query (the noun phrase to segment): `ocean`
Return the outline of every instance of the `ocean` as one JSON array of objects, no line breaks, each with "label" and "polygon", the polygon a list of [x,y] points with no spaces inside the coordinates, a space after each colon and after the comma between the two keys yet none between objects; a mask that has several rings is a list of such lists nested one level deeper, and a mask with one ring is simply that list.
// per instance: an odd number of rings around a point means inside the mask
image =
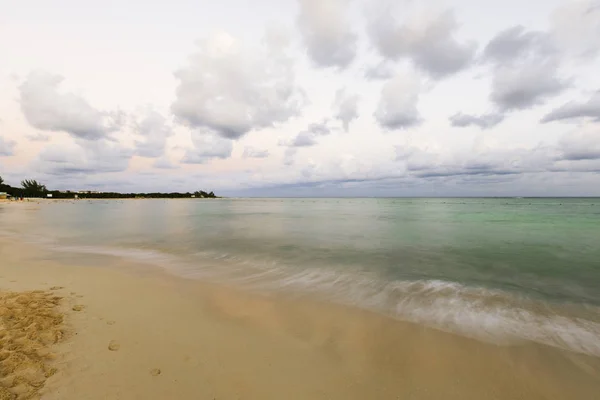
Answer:
[{"label": "ocean", "polygon": [[589,355],[600,356],[600,198],[407,198],[303,199],[117,200],[41,201],[30,206],[0,205],[0,234],[14,236],[54,249],[57,255],[67,253],[85,255],[82,260],[94,255],[123,257],[156,267],[184,278],[223,282],[266,293],[274,292],[294,296],[312,296],[493,343],[504,344],[532,341]]}]

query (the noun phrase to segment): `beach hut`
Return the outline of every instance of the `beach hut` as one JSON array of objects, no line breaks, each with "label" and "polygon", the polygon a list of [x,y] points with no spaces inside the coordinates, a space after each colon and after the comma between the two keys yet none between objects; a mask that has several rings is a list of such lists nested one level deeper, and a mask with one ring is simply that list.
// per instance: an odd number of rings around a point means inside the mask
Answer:
[{"label": "beach hut", "polygon": [[5,199],[9,199],[11,196],[5,192],[0,192],[0,199],[4,200]]}]

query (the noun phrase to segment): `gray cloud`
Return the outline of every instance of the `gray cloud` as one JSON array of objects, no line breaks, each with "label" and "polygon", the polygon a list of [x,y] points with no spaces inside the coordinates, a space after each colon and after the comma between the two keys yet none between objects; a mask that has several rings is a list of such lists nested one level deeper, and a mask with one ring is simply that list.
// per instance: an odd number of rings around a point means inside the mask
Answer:
[{"label": "gray cloud", "polygon": [[45,134],[41,133],[37,133],[35,134],[27,135],[26,138],[32,141],[39,142],[46,142],[50,141],[51,138],[50,135]]},{"label": "gray cloud", "polygon": [[285,121],[299,113],[304,103],[304,93],[295,86],[292,64],[279,45],[274,48],[260,49],[246,49],[237,41],[229,35],[221,34],[199,43],[197,52],[191,55],[187,66],[174,73],[179,82],[176,92],[176,98],[170,109],[179,121],[193,128],[209,129],[224,138],[237,139],[254,129],[269,127]]},{"label": "gray cloud", "polygon": [[422,121],[417,107],[420,91],[420,85],[417,78],[398,74],[395,78],[385,83],[382,89],[379,103],[375,112],[374,116],[377,121],[383,128],[391,130],[404,129],[419,125]]},{"label": "gray cloud", "polygon": [[596,91],[587,102],[577,102],[571,101],[553,110],[542,118],[541,122],[545,123],[553,121],[564,120],[578,118],[591,118],[600,123],[600,91]]},{"label": "gray cloud", "polygon": [[0,156],[13,156],[14,154],[14,150],[16,146],[16,142],[12,140],[4,139],[4,137],[0,135]]},{"label": "gray cloud", "polygon": [[596,160],[600,159],[600,126],[595,125],[588,126],[566,135],[560,140],[559,145],[562,159],[574,161],[585,160]]},{"label": "gray cloud", "polygon": [[383,61],[376,65],[366,67],[364,74],[365,79],[370,80],[385,80],[390,79],[394,76],[394,72],[392,67],[391,67],[389,62]]},{"label": "gray cloud", "polygon": [[289,147],[285,150],[284,155],[283,164],[287,166],[292,166],[295,162],[295,157],[297,153],[297,149],[293,147]]},{"label": "gray cloud", "polygon": [[255,148],[251,146],[246,146],[242,155],[243,158],[267,158],[270,154],[268,150],[263,150]]},{"label": "gray cloud", "polygon": [[494,74],[492,87],[491,99],[501,110],[508,111],[522,109],[527,109],[537,105],[544,104],[547,99],[559,94],[570,86],[569,82],[558,77],[557,74],[557,66],[550,63],[545,64],[541,63],[537,65],[532,63],[527,65],[523,65],[515,68],[511,67],[499,67]]},{"label": "gray cloud", "polygon": [[522,26],[514,26],[499,33],[485,46],[483,53],[483,59],[488,62],[499,64],[511,63],[518,59],[530,57],[535,58],[546,56],[552,57],[556,55],[558,50],[553,43],[549,34],[537,31],[528,31]]},{"label": "gray cloud", "polygon": [[315,65],[321,67],[337,67],[342,69],[348,66],[355,57],[357,48],[357,35],[351,30],[352,26],[346,19],[346,10],[349,4],[349,0],[299,0],[300,13],[298,19],[298,24],[300,32],[310,58]]},{"label": "gray cloud", "polygon": [[281,144],[286,146],[293,147],[309,147],[317,144],[318,137],[323,136],[329,135],[331,133],[331,129],[328,125],[329,121],[326,119],[321,122],[317,123],[312,123],[308,125],[307,129],[297,134],[295,138],[288,142],[282,142]]},{"label": "gray cloud", "polygon": [[144,157],[155,158],[164,156],[167,138],[173,135],[173,129],[167,124],[167,120],[162,115],[150,109],[140,121],[135,123],[135,132],[144,138],[144,140],[135,142],[137,155]]},{"label": "gray cloud", "polygon": [[460,43],[455,37],[458,26],[453,13],[449,11],[440,14],[423,20],[412,20],[400,25],[390,10],[385,10],[376,17],[369,20],[368,31],[371,41],[381,55],[390,60],[396,60],[402,58],[409,58],[414,64],[434,78],[438,79],[456,73],[470,65],[473,60],[477,45],[473,42]]},{"label": "gray cloud", "polygon": [[38,171],[53,175],[92,174],[125,171],[128,167],[130,159],[134,153],[132,149],[127,148],[110,140],[100,139],[101,140],[91,141],[80,140],[66,144],[50,144],[42,150],[34,162],[34,166]]},{"label": "gray cloud", "polygon": [[358,117],[358,102],[359,98],[358,95],[352,94],[347,94],[343,88],[336,91],[336,92],[333,104],[334,117],[342,122],[343,129],[347,132],[349,129],[350,122]]},{"label": "gray cloud", "polygon": [[35,128],[48,131],[64,131],[77,138],[92,140],[104,138],[111,132],[119,129],[123,121],[123,115],[119,112],[106,112],[100,111],[91,106],[86,100],[79,96],[71,93],[59,93],[59,85],[63,81],[63,77],[45,72],[38,71],[29,74],[25,81],[19,87],[21,109],[27,121]]},{"label": "gray cloud", "polygon": [[460,112],[453,115],[449,118],[452,126],[457,127],[467,127],[473,125],[480,127],[482,129],[488,129],[493,127],[497,125],[504,120],[505,116],[503,114],[495,113],[491,113],[479,115],[475,115],[465,114]]},{"label": "gray cloud", "polygon": [[205,130],[196,130],[191,132],[191,137],[194,147],[187,150],[182,160],[183,163],[194,164],[203,164],[213,159],[225,159],[230,157],[233,149],[232,140],[224,138]]},{"label": "gray cloud", "polygon": [[162,157],[156,159],[152,165],[154,168],[161,169],[178,169],[179,167],[180,166],[174,163],[168,158],[166,156],[162,156]]},{"label": "gray cloud", "polygon": [[521,109],[527,109],[544,103],[547,99],[560,93],[570,86],[570,81],[560,76],[561,55],[548,33],[532,31],[526,31],[522,26],[516,26],[499,33],[489,42],[483,52],[482,60],[492,64],[493,70],[491,100],[501,111],[509,111]]}]

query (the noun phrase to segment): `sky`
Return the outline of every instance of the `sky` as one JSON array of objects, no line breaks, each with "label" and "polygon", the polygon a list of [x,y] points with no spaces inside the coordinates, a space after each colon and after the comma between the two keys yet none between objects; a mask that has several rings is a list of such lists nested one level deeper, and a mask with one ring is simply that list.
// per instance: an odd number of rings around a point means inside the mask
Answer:
[{"label": "sky", "polygon": [[0,0],[0,177],[16,187],[23,178],[36,179],[52,189],[138,192],[206,190],[228,196],[600,196],[600,0],[447,0],[219,0],[129,0]]}]

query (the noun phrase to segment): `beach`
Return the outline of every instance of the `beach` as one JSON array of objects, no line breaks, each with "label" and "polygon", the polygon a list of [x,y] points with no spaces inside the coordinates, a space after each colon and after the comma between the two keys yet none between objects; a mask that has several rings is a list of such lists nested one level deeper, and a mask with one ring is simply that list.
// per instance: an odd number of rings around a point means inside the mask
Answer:
[{"label": "beach", "polygon": [[40,392],[44,399],[156,399],[179,398],[218,399],[362,399],[366,398],[401,399],[591,399],[600,392],[600,359],[529,343],[507,347],[492,345],[350,308],[310,301],[252,294],[230,288],[181,279],[112,257],[100,260],[105,265],[75,264],[71,258],[62,262],[48,261],[44,250],[3,238],[0,244],[2,291],[16,293],[35,290],[50,291],[61,298],[59,309],[64,318],[64,338],[49,347],[54,355],[47,366],[56,369]]},{"label": "beach", "polygon": [[[154,241],[151,251],[106,247],[100,226],[88,224],[73,207],[99,214],[111,225],[116,223],[103,207],[119,210],[127,206],[129,219],[139,217],[129,211],[147,206],[188,210],[198,203],[172,202],[132,202],[83,204],[46,203],[42,201],[5,205],[0,211],[5,232],[0,237],[0,296],[1,324],[0,399],[283,399],[593,399],[600,391],[600,358],[596,354],[594,324],[578,317],[578,330],[550,313],[548,306],[538,314],[550,316],[538,326],[531,325],[526,329],[538,329],[529,337],[506,329],[507,320],[496,315],[464,314],[462,328],[480,327],[472,334],[457,330],[449,319],[435,325],[392,316],[362,303],[352,303],[297,289],[297,271],[277,279],[280,290],[265,290],[275,282],[272,274],[247,274],[252,265],[244,264],[242,276],[236,261],[221,257],[190,266],[168,254]],[[455,287],[435,282],[426,287],[443,286],[427,297],[436,311],[461,306],[466,299],[478,305],[473,289],[460,297],[446,295]],[[506,307],[507,298],[493,292],[484,302]],[[311,273],[301,275],[312,287],[324,284]],[[101,247],[76,242],[86,233],[96,231],[89,241]],[[67,222],[49,222],[46,216],[59,217]],[[222,202],[214,207],[232,207],[232,202]],[[228,273],[207,274],[223,267]],[[547,344],[539,335],[561,333],[547,338]],[[65,228],[71,213],[76,222]],[[581,315],[578,308],[566,315]],[[165,226],[174,232],[180,225]]]}]

